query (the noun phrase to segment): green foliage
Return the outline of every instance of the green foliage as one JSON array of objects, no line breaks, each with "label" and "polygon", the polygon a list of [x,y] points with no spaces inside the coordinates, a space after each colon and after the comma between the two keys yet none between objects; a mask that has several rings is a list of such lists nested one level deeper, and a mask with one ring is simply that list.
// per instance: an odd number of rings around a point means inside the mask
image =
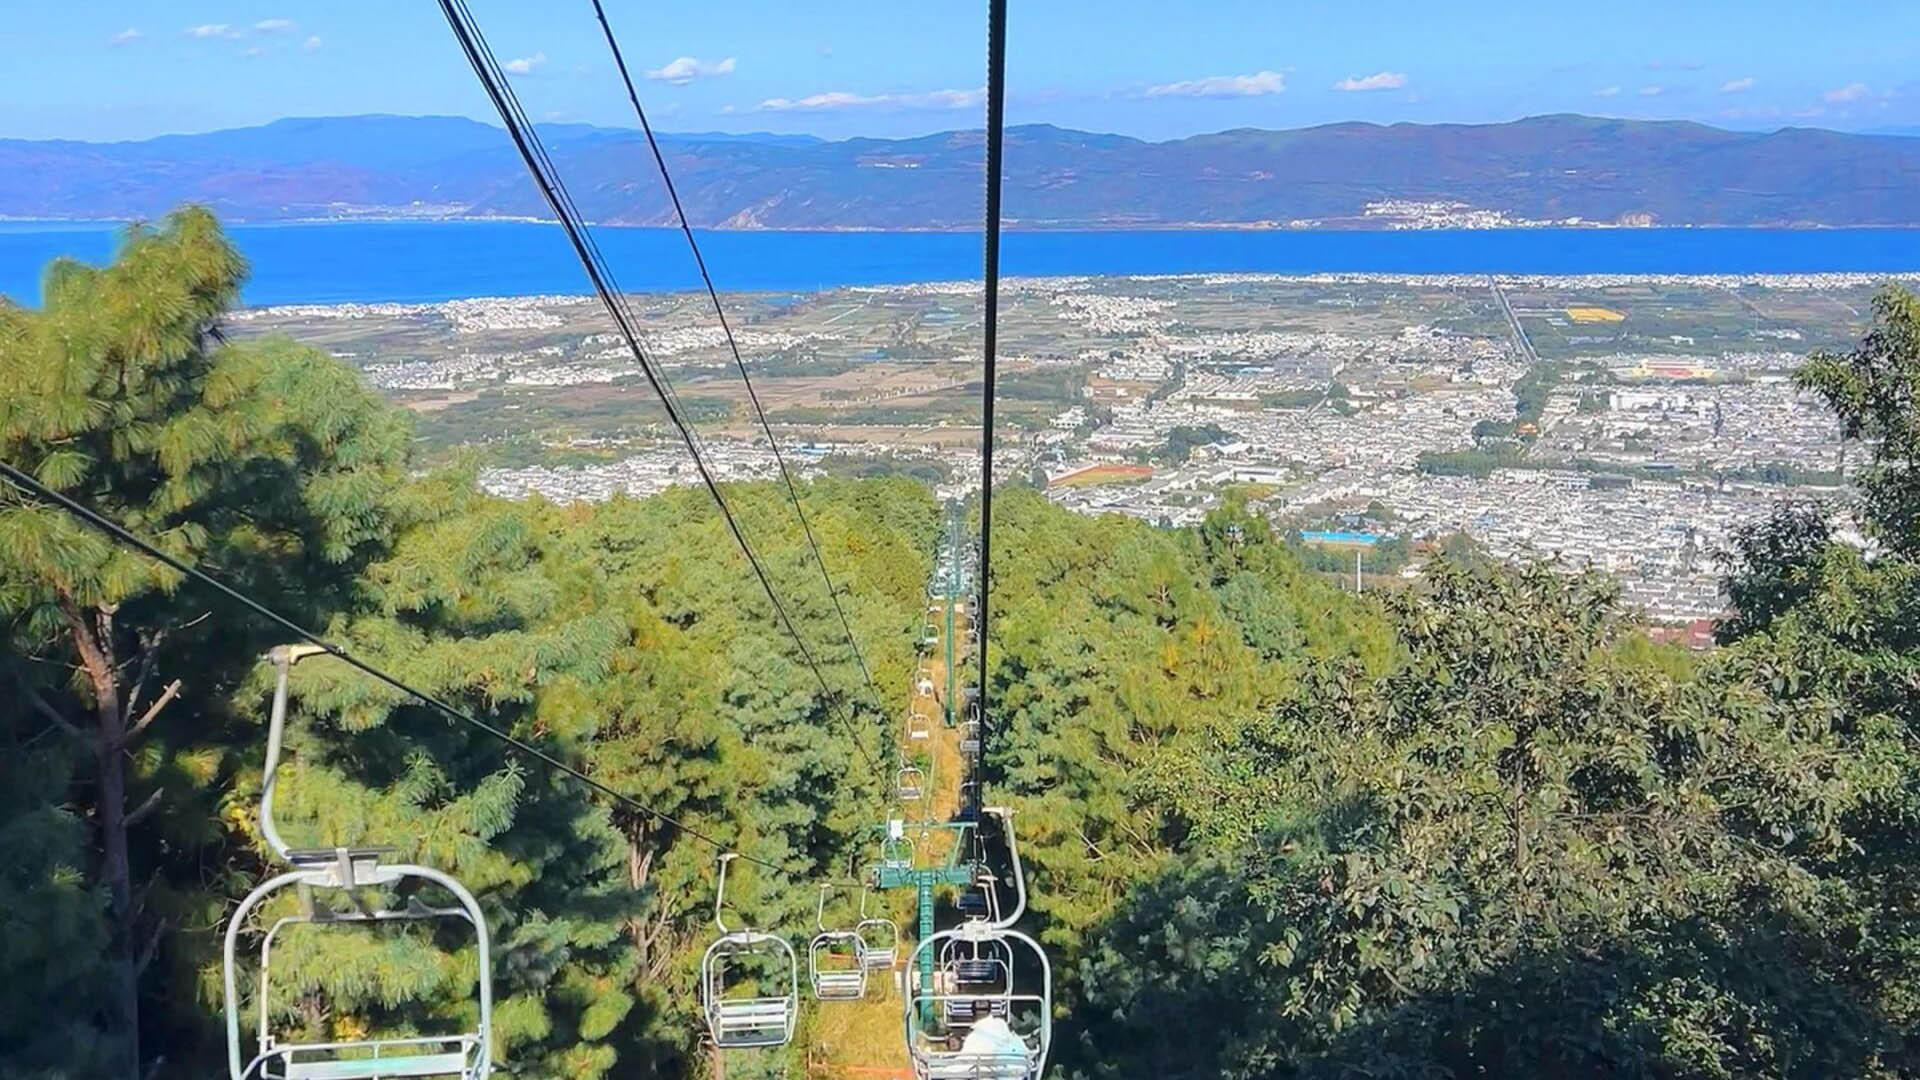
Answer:
[{"label": "green foliage", "polygon": [[1900,789],[1912,755],[1891,732],[1848,730],[1817,705],[1767,698],[1735,658],[1688,681],[1625,659],[1621,646],[1637,634],[1623,622],[1611,584],[1546,570],[1457,569],[1441,564],[1421,590],[1388,598],[1405,655],[1383,679],[1324,669],[1272,716],[1162,779],[1191,825],[1196,859],[1137,895],[1102,936],[1087,969],[1083,1045],[1098,1075],[1239,1076],[1630,1073],[1645,1075],[1890,1075],[1909,1066],[1887,1003],[1910,975],[1855,935],[1886,923],[1835,873]]},{"label": "green foliage", "polygon": [[1120,892],[1162,869],[1179,847],[1179,831],[1153,778],[1167,760],[1179,760],[1274,702],[1314,660],[1345,656],[1370,669],[1384,664],[1387,642],[1371,612],[1302,570],[1283,542],[1239,506],[1217,512],[1197,532],[1169,533],[1120,517],[1091,519],[1062,512],[1031,492],[1005,492],[997,498],[990,689],[998,719],[989,747],[990,775],[1022,810],[1019,825],[1047,942],[1061,950],[1060,966],[1069,971],[1088,930],[1109,916]]},{"label": "green foliage", "polygon": [[[1604,366],[1592,361],[1573,363],[1558,361],[1541,361],[1530,367],[1515,384],[1515,424],[1538,422],[1552,393],[1570,376],[1586,382],[1611,382],[1612,375]],[[1594,395],[1590,393],[1582,396],[1582,403]]]},{"label": "green foliage", "polygon": [[[784,878],[737,866],[728,895],[757,925],[808,926],[814,895],[793,883],[840,871],[878,817],[880,779],[866,763],[886,759],[876,717],[898,714],[905,696],[871,703],[781,488],[735,485],[728,493],[809,647],[822,662],[834,698],[823,696],[702,490],[589,507],[500,502],[473,494],[471,476],[453,472],[422,480],[404,500],[415,515],[386,558],[368,568],[361,605],[329,631],[381,665],[586,769],[615,789],[789,872]],[[532,1075],[601,1076],[613,1068],[680,1076],[692,1060],[694,964],[709,926],[714,849],[652,819],[594,805],[579,787],[509,761],[495,742],[446,725],[382,687],[322,658],[300,665],[295,685],[304,732],[285,780],[284,819],[332,843],[400,836],[404,853],[452,872],[483,895],[496,937],[499,1054]],[[908,671],[937,517],[923,488],[900,480],[810,485],[802,494],[828,563],[860,587],[842,598],[870,665]],[[444,963],[402,938],[360,958],[321,951],[300,956],[314,981],[290,989],[327,995],[334,1028],[416,1029],[451,1016],[465,998]],[[855,728],[841,726],[839,706],[851,704]],[[236,811],[256,794],[237,791]]]},{"label": "green foliage", "polygon": [[1421,451],[1417,458],[1417,467],[1421,472],[1433,475],[1454,475],[1486,478],[1497,468],[1513,467],[1525,460],[1525,451],[1518,443],[1507,441],[1490,442],[1479,448],[1448,451]]},{"label": "green foliage", "polygon": [[1169,431],[1166,439],[1153,454],[1154,460],[1169,464],[1181,464],[1187,461],[1196,447],[1230,441],[1235,437],[1231,433],[1213,424],[1198,426],[1176,426]]},{"label": "green foliage", "polygon": [[1890,285],[1874,297],[1874,326],[1857,349],[1847,354],[1817,353],[1796,374],[1796,383],[1822,397],[1838,416],[1846,438],[1866,440],[1871,448],[1871,463],[1857,479],[1865,522],[1876,537],[1907,556],[1920,554],[1920,475],[1912,467],[1920,457],[1920,412],[1915,409],[1916,396],[1920,394],[1920,296]]},{"label": "green foliage", "polygon": [[1305,408],[1319,404],[1330,397],[1329,387],[1307,387],[1280,391],[1267,392],[1259,395],[1259,402],[1263,408],[1275,408],[1290,409]]},{"label": "green foliage", "polygon": [[98,988],[109,978],[105,891],[88,881],[87,827],[64,798],[79,763],[48,718],[20,710],[0,710],[0,844],[8,855],[0,871],[0,1075],[21,1080],[110,1075],[117,1063],[109,1016],[104,1016]]}]

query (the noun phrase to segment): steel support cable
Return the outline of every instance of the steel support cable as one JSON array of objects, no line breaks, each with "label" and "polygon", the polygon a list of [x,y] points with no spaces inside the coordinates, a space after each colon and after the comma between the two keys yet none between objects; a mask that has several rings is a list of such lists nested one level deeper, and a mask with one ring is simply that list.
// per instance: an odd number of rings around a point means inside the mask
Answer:
[{"label": "steel support cable", "polygon": [[[473,31],[482,55],[493,80],[504,92],[503,100],[517,118],[522,129],[530,135],[529,146],[537,156],[543,175],[550,178],[553,190],[573,219],[584,223],[585,217],[579,210],[535,128],[512,90],[506,74],[478,29],[478,24],[464,0],[456,0],[459,11]],[[612,299],[629,322],[636,321],[626,293],[620,286],[609,261],[604,257],[591,230],[582,227],[579,238],[588,249],[594,262],[607,283]],[[676,410],[685,416],[685,411],[670,380],[665,378],[663,365],[661,377],[654,389],[670,401],[669,415]],[[689,424],[680,430],[681,436],[703,447],[697,426]]]},{"label": "steel support cable", "polygon": [[440,8],[548,205],[552,209],[596,291],[688,449],[696,469],[734,539],[773,606],[780,621],[813,674],[834,715],[838,718],[855,749],[883,782],[886,774],[859,738],[842,704],[829,686],[818,663],[793,622],[701,454],[698,441],[665,378],[641,348],[630,311],[610,282],[610,276],[558,173],[519,104],[463,0],[440,0]]},{"label": "steel support cable", "polygon": [[729,321],[658,142],[640,100],[622,52],[600,0],[590,0],[627,95],[644,134],[676,216],[762,430],[766,436],[809,547],[826,586],[829,597],[874,703],[884,717],[884,705],[840,601],[837,589],[828,570],[779,445],[753,385]]},{"label": "steel support cable", "polygon": [[[112,539],[211,589],[235,603],[354,668],[458,722],[463,723],[503,743],[511,749],[593,789],[630,810],[636,811],[726,853],[729,845],[663,811],[650,807],[598,780],[507,731],[463,711],[439,697],[411,685],[325,639],[219,579],[164,552],[115,521],[60,492],[56,492],[13,464],[0,460],[0,475],[21,491],[46,504],[54,505]],[[789,871],[775,863],[742,853],[739,857],[785,876]]]},{"label": "steel support cable", "polygon": [[989,595],[992,513],[995,385],[1000,264],[1001,202],[1003,159],[1006,31],[1006,0],[988,0],[988,47],[986,92],[983,351],[983,383],[981,533],[976,631],[978,636],[978,668],[979,752],[973,758],[975,809],[985,805],[985,766],[990,728],[988,683]]}]

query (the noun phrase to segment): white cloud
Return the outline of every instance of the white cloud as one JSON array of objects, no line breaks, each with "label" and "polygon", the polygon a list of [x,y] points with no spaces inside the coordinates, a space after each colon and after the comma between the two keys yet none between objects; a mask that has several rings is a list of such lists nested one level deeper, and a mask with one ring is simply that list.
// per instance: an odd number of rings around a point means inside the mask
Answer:
[{"label": "white cloud", "polygon": [[1197,97],[1249,97],[1282,93],[1285,89],[1285,76],[1280,72],[1263,70],[1253,74],[1233,76],[1215,76],[1151,86],[1145,92],[1146,97],[1180,96]]},{"label": "white cloud", "polygon": [[227,24],[205,24],[189,28],[185,32],[187,36],[199,39],[237,39],[244,35],[242,31]]},{"label": "white cloud", "polygon": [[252,26],[254,30],[265,33],[275,33],[291,31],[296,27],[296,23],[291,19],[276,17],[255,22]]},{"label": "white cloud", "polygon": [[1653,97],[1658,96],[1664,93],[1666,88],[1660,85],[1648,85],[1640,88],[1637,92],[1640,96],[1647,97]]},{"label": "white cloud", "polygon": [[1823,96],[1823,100],[1830,104],[1842,104],[1855,102],[1866,98],[1871,91],[1865,83],[1855,82],[1827,92]]},{"label": "white cloud", "polygon": [[960,109],[978,107],[985,103],[985,88],[968,90],[940,90],[919,94],[901,96],[901,103],[910,108],[929,108]]},{"label": "white cloud", "polygon": [[1595,97],[1609,98],[1618,96],[1621,92],[1621,88],[1618,85],[1605,87],[1595,91]]},{"label": "white cloud", "polygon": [[890,100],[888,95],[863,96],[846,92],[827,92],[798,99],[778,98],[767,99],[761,102],[760,109],[768,111],[790,111],[823,110],[864,107],[882,104]]},{"label": "white cloud", "polygon": [[1364,77],[1349,77],[1334,84],[1333,89],[1337,91],[1351,92],[1399,89],[1405,86],[1408,78],[1405,73],[1383,71]]},{"label": "white cloud", "polygon": [[536,52],[530,56],[511,59],[501,65],[503,70],[508,74],[521,75],[530,75],[538,68],[546,64],[548,59],[544,52]]},{"label": "white cloud", "polygon": [[1744,77],[1737,79],[1731,80],[1723,84],[1720,89],[1721,93],[1725,94],[1744,93],[1754,88],[1757,83],[1756,79],[1752,77]]},{"label": "white cloud", "polygon": [[251,46],[243,50],[243,55],[250,58],[256,58],[265,55],[265,50],[258,46]]},{"label": "white cloud", "polygon": [[309,51],[317,50],[322,47],[323,41],[321,37],[314,35],[306,38],[302,45],[303,49]]},{"label": "white cloud", "polygon": [[645,71],[645,77],[651,80],[667,82],[676,85],[684,85],[700,78],[724,76],[735,72],[736,58],[731,57],[715,62],[702,61],[692,56],[680,56],[660,68]]},{"label": "white cloud", "polygon": [[113,35],[109,40],[110,44],[116,46],[128,44],[140,40],[146,35],[136,27],[129,27]]},{"label": "white cloud", "polygon": [[828,92],[797,99],[773,98],[762,101],[758,107],[764,111],[822,111],[865,108],[924,109],[955,109],[977,107],[984,101],[984,88],[965,90],[953,89],[904,94],[861,95],[842,91]]}]

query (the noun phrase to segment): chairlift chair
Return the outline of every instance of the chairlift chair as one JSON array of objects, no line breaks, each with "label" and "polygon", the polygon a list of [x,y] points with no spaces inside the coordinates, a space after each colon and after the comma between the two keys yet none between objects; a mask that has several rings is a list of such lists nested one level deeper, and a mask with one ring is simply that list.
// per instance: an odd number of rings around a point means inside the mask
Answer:
[{"label": "chairlift chair", "polygon": [[863,885],[860,903],[860,920],[854,928],[861,945],[860,956],[862,967],[869,971],[891,970],[897,962],[900,936],[898,927],[891,919],[867,915],[869,890]]},{"label": "chairlift chair", "polygon": [[[223,986],[230,1080],[377,1080],[432,1077],[482,1080],[490,1074],[492,999],[489,932],[475,897],[451,876],[429,867],[381,861],[388,848],[291,849],[280,836],[274,817],[273,802],[284,736],[289,670],[301,659],[327,650],[305,645],[276,647],[267,657],[277,668],[259,815],[262,836],[274,856],[292,867],[255,888],[244,898],[227,924],[223,948]],[[269,977],[274,942],[284,928],[302,924],[326,927],[443,920],[465,922],[473,931],[477,955],[474,1021],[453,1034],[312,1041],[282,1039],[271,1030],[269,1011]],[[367,888],[392,892],[411,880],[439,887],[455,899],[455,907],[428,907],[415,896],[401,909],[358,903],[345,912],[308,900],[298,913],[278,918],[263,936],[255,993],[259,1011],[253,1055],[244,1061],[239,1016],[239,937],[254,912],[273,895],[292,886],[307,895],[348,895]]]},{"label": "chairlift chair", "polygon": [[932,727],[931,720],[923,711],[916,709],[909,714],[907,725],[907,732],[910,740],[917,741],[930,739]]},{"label": "chairlift chair", "polygon": [[824,904],[832,886],[822,882],[816,916],[818,931],[809,944],[808,959],[810,982],[816,1001],[841,1001],[858,1000],[866,995],[868,966],[863,955],[864,943],[857,930],[829,930],[824,923]]},{"label": "chairlift chair", "polygon": [[924,774],[919,768],[909,765],[898,770],[896,781],[898,797],[901,801],[914,802],[924,798]]},{"label": "chairlift chair", "polygon": [[[739,855],[730,851],[721,855],[714,920],[721,934],[707,948],[701,962],[701,998],[708,1031],[713,1044],[722,1049],[775,1047],[787,1044],[793,1036],[797,1011],[797,958],[793,947],[781,936],[749,929],[729,930],[722,919],[727,865]],[[729,996],[728,974],[751,963],[770,964],[774,974],[767,981],[786,988],[785,994],[762,995],[757,980],[751,983],[752,995]]]}]

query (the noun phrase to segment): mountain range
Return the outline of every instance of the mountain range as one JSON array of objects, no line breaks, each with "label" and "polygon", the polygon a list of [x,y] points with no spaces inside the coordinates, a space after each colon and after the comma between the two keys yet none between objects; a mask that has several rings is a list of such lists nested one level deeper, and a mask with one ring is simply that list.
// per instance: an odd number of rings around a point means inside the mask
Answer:
[{"label": "mountain range", "polygon": [[[1342,123],[1290,130],[1239,129],[1160,142],[1035,124],[1007,131],[1005,207],[1010,226],[1119,228],[1184,226],[1370,228],[1406,220],[1407,209],[1386,203],[1454,204],[1513,220],[1715,226],[1920,226],[1920,138],[1788,128],[1766,133],[1729,131],[1695,123],[1551,115],[1491,125]],[[281,120],[261,126],[116,143],[0,140],[0,218],[115,219],[153,217],[184,201],[201,202],[235,222],[378,218],[536,218],[549,216],[502,130],[456,117],[354,116]],[[825,140],[797,135],[678,134],[661,137],[666,156],[693,224],[711,228],[948,229],[977,227],[980,210],[982,133],[960,130],[914,138]],[[642,136],[632,129],[550,124],[541,134],[582,212],[594,222],[667,225],[671,211]]]}]

